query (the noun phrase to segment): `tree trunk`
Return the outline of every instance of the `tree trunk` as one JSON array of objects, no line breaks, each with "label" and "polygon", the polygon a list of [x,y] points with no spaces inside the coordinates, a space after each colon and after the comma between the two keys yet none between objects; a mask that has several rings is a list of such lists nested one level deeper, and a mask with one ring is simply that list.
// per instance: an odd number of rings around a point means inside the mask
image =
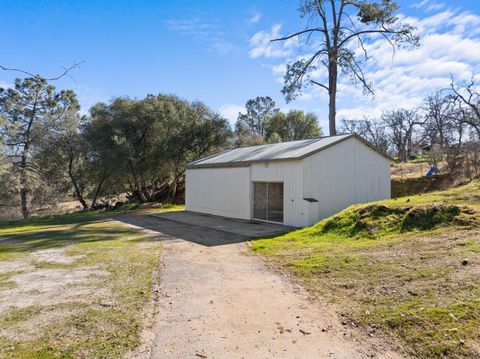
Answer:
[{"label": "tree trunk", "polygon": [[27,194],[28,190],[25,188],[23,184],[22,183],[22,187],[20,191],[21,199],[21,205],[22,215],[24,219],[28,218],[29,214],[28,207],[28,201]]},{"label": "tree trunk", "polygon": [[459,124],[459,128],[458,131],[459,133],[458,146],[461,146],[462,145],[463,135],[463,124]]},{"label": "tree trunk", "polygon": [[173,200],[175,197],[177,193],[177,179],[175,179],[175,180],[172,187],[170,195],[170,198]]},{"label": "tree trunk", "polygon": [[336,135],[336,100],[337,86],[338,68],[335,54],[330,55],[329,68],[329,133],[331,137]]},{"label": "tree trunk", "polygon": [[172,187],[171,187],[169,196],[172,201],[175,197],[176,197],[178,185],[179,179],[179,174],[175,171],[174,181],[173,182]]},{"label": "tree trunk", "polygon": [[88,206],[77,184],[75,180],[72,177],[72,182],[74,185],[75,192],[77,199],[81,204],[84,210],[88,210]]},{"label": "tree trunk", "polygon": [[137,176],[136,170],[134,165],[132,161],[129,161],[130,168],[133,181],[135,194],[140,203],[142,204],[147,202],[147,198],[140,184],[140,182]]},{"label": "tree trunk", "polygon": [[106,176],[103,176],[98,186],[97,187],[95,194],[93,198],[92,203],[90,208],[93,209],[95,206],[99,195],[104,182],[106,178]]},{"label": "tree trunk", "polygon": [[28,189],[27,166],[27,161],[29,153],[30,143],[30,137],[33,124],[35,119],[37,108],[38,93],[37,93],[29,121],[26,129],[24,133],[24,147],[23,149],[20,167],[21,167],[20,179],[21,185],[20,193],[21,199],[21,206],[22,214],[25,219],[29,217],[28,202]]},{"label": "tree trunk", "polygon": [[147,202],[147,198],[143,190],[139,184],[137,182],[136,187],[137,197],[141,204],[145,203]]},{"label": "tree trunk", "polygon": [[402,141],[402,142],[400,145],[398,155],[400,161],[403,162],[407,162],[408,158],[407,153],[407,146],[406,141]]},{"label": "tree trunk", "polygon": [[29,142],[28,138],[25,142],[24,150],[22,155],[20,167],[21,167],[20,179],[21,187],[20,191],[21,201],[21,205],[22,215],[25,219],[29,217],[28,202],[28,189],[27,166],[27,156],[29,149]]},{"label": "tree trunk", "polygon": [[80,202],[84,210],[88,210],[88,206],[81,192],[74,175],[73,174],[73,155],[74,154],[70,153],[69,160],[69,164],[68,173],[74,187],[76,196],[78,201]]}]

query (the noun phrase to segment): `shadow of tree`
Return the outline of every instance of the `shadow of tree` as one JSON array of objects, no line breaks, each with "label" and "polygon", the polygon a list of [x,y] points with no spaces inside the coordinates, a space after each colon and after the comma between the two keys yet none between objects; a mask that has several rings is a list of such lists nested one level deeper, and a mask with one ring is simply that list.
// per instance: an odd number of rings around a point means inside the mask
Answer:
[{"label": "shadow of tree", "polygon": [[129,240],[141,242],[150,241],[183,240],[206,246],[217,246],[244,242],[252,239],[241,234],[229,233],[223,231],[192,224],[183,223],[139,214],[122,214],[115,216],[97,216],[86,213],[82,213],[24,221],[19,221],[0,224],[0,259],[4,254],[13,253],[24,253],[45,249],[63,247],[71,244],[86,243],[98,243],[118,240],[128,236]]},{"label": "shadow of tree", "polygon": [[149,239],[150,236],[145,234],[141,229],[123,226],[115,221],[104,219],[94,221],[91,220],[64,226],[66,222],[45,222],[38,226],[30,226],[28,231],[21,231],[4,236],[0,236],[0,258],[3,254],[14,253],[29,252],[46,249],[64,247],[71,244],[88,243],[95,243],[115,241],[125,237],[129,237],[133,240]]}]

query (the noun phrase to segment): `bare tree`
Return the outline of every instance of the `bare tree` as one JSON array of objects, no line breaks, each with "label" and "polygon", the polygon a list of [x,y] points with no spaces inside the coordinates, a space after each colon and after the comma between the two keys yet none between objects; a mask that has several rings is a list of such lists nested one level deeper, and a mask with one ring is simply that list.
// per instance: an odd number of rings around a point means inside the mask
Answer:
[{"label": "bare tree", "polygon": [[8,67],[1,64],[0,65],[0,70],[9,71],[20,73],[29,77],[39,77],[47,81],[55,81],[60,79],[66,76],[71,78],[70,73],[74,70],[80,68],[80,65],[85,61],[81,61],[79,62],[74,62],[71,66],[67,67],[61,66],[62,70],[60,73],[51,77],[47,77],[36,74],[34,74],[31,72],[21,69]]},{"label": "bare tree", "polygon": [[468,152],[469,156],[468,155],[469,166],[472,166],[475,174],[475,176],[479,176],[480,172],[480,144],[477,142],[470,142],[466,147],[466,152]]},{"label": "bare tree", "polygon": [[399,159],[403,162],[407,162],[413,148],[415,142],[420,142],[421,139],[415,139],[415,131],[418,126],[423,124],[424,122],[415,110],[398,109],[400,110],[394,110],[383,114],[382,119],[390,133],[391,140]]},{"label": "bare tree", "polygon": [[[315,39],[315,48],[313,54],[289,64],[284,77],[285,84],[282,92],[286,97],[287,101],[294,99],[305,85],[316,85],[327,91],[329,96],[329,129],[330,135],[336,135],[336,107],[337,85],[340,70],[343,75],[351,78],[354,83],[360,83],[366,93],[374,94],[373,86],[367,79],[364,72],[365,63],[369,58],[365,42],[372,36],[381,36],[392,46],[393,52],[399,46],[406,44],[418,45],[419,37],[414,34],[414,28],[409,25],[400,23],[395,15],[399,7],[396,1],[392,0],[375,1],[371,0],[302,0],[299,10],[302,18],[307,18],[307,25],[304,29],[271,41],[283,41],[303,38],[308,45],[315,35],[319,35],[319,40]],[[323,83],[311,78],[311,74],[320,67],[324,67],[328,73],[328,81]],[[363,51],[363,55],[358,55],[354,48],[353,40],[357,42],[357,46]]]},{"label": "bare tree", "polygon": [[424,126],[425,134],[429,140],[431,145],[437,143],[442,148],[449,145],[454,140],[454,131],[456,127],[456,119],[458,116],[458,112],[455,106],[455,98],[450,95],[446,95],[441,91],[436,91],[435,93],[427,97],[424,104],[425,114],[425,121]]},{"label": "bare tree", "polygon": [[379,150],[385,153],[388,151],[389,143],[388,136],[385,130],[385,126],[380,119],[347,120],[343,119],[341,122],[340,133],[355,133],[364,138],[375,146]]},{"label": "bare tree", "polygon": [[362,137],[365,137],[365,132],[363,124],[365,120],[345,119],[340,120],[340,124],[338,132],[341,134],[349,134],[354,133]]},{"label": "bare tree", "polygon": [[478,137],[480,138],[480,92],[479,85],[475,81],[475,77],[472,76],[471,80],[463,85],[459,85],[455,83],[453,77],[451,82],[450,87],[460,108],[462,116],[461,117],[461,121],[474,129]]},{"label": "bare tree", "polygon": [[464,153],[460,145],[455,145],[449,147],[445,152],[445,158],[447,169],[450,174],[454,176],[458,176],[463,166],[464,157]]}]

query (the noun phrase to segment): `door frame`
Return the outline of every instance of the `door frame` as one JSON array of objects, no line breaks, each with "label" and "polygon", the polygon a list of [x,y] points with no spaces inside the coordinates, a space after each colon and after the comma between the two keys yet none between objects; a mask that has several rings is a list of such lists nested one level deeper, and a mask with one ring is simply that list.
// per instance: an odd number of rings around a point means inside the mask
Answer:
[{"label": "door frame", "polygon": [[[251,201],[251,216],[252,220],[258,221],[275,224],[284,224],[285,220],[285,190],[284,181],[276,181],[256,180],[252,180],[251,183],[251,194],[252,192]],[[282,184],[282,221],[280,222],[276,221],[272,221],[265,219],[259,219],[254,217],[254,210],[255,192],[254,187],[255,189],[255,183],[266,183],[267,185],[267,208],[266,210],[268,214],[268,183]]]}]

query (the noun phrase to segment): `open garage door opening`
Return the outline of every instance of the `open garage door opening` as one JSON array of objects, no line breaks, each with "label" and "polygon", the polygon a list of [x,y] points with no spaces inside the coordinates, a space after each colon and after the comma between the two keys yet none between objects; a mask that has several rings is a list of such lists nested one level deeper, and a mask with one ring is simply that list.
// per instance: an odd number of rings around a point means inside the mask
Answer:
[{"label": "open garage door opening", "polygon": [[283,214],[283,199],[284,191],[282,182],[254,182],[253,217],[255,219],[273,222],[284,223]]}]

